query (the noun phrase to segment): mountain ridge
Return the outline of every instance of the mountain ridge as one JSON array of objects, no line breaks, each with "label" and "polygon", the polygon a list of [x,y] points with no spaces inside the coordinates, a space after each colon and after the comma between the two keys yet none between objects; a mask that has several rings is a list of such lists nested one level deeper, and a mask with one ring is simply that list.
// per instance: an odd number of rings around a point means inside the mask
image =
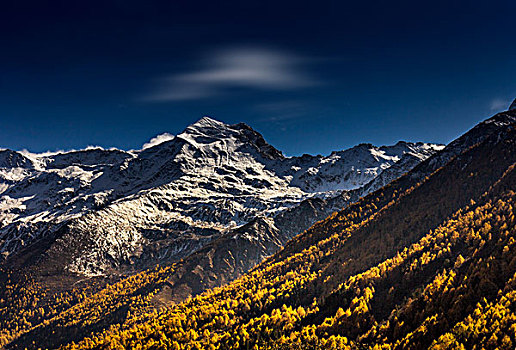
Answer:
[{"label": "mountain ridge", "polygon": [[[17,332],[9,336],[7,348],[24,348],[39,340],[39,346],[75,348],[143,347],[248,349],[339,349],[374,348],[415,349],[465,348],[510,349],[514,341],[516,266],[514,231],[516,168],[516,113],[509,110],[486,120],[391,183],[365,195],[360,195],[361,188],[328,198],[310,198],[302,202],[306,215],[315,217],[338,199],[341,209],[320,220],[285,244],[279,241],[282,222],[298,223],[288,214],[301,209],[293,207],[276,216],[259,218],[211,241],[202,248],[173,264],[153,268],[117,281],[104,288],[61,294],[72,305],[63,309],[61,300],[33,301],[30,296],[40,295],[36,286],[4,298],[9,301],[0,311],[0,315],[14,315],[21,310],[13,305],[42,305],[51,315],[47,322],[24,311],[23,316],[40,323],[35,327],[22,326],[17,317],[3,316],[4,323]],[[280,244],[278,252],[261,262],[262,256],[252,256]],[[256,266],[244,266],[251,261],[258,261]],[[17,284],[7,290],[19,290]],[[306,216],[295,212],[294,217]]]},{"label": "mountain ridge", "polygon": [[[90,275],[104,274],[123,265],[130,269],[143,256],[152,261],[159,258],[177,260],[199,248],[222,232],[242,225],[261,215],[273,216],[311,197],[325,198],[364,185],[406,155],[424,159],[442,147],[430,144],[400,142],[395,145],[381,147],[360,145],[345,151],[334,152],[329,156],[287,157],[266,142],[262,135],[243,123],[229,125],[204,116],[172,139],[136,152],[93,148],[77,151],[31,156],[34,168],[18,171],[19,177],[14,181],[8,179],[11,169],[0,170],[4,180],[0,199],[1,205],[0,249],[4,257],[56,230],[63,232],[62,225],[68,226],[64,245],[78,246],[77,255],[65,268],[72,272]],[[404,166],[404,171],[414,164]]]},{"label": "mountain ridge", "polygon": [[[365,186],[321,198],[314,195],[275,215],[255,217],[242,226],[225,230],[179,260],[116,278],[108,274],[105,281],[92,277],[80,280],[68,275],[54,281],[48,272],[43,280],[22,271],[0,273],[0,279],[9,287],[0,291],[0,314],[8,348],[24,348],[37,339],[44,348],[69,344],[66,348],[86,347],[154,347],[158,341],[165,347],[207,348],[211,346],[226,348],[303,349],[372,347],[376,345],[398,348],[416,348],[446,341],[451,336],[467,344],[459,331],[449,328],[462,320],[469,327],[467,315],[472,312],[480,291],[488,297],[487,302],[500,307],[498,295],[510,290],[512,281],[507,273],[514,269],[510,237],[504,230],[513,230],[512,210],[516,152],[515,137],[516,113],[508,111],[487,119],[420,163],[414,155],[404,154],[407,163],[417,163],[405,174],[393,164]],[[64,277],[77,287],[38,299],[46,288],[54,290]],[[146,196],[160,206],[167,206],[157,192]],[[22,305],[42,308],[43,312],[22,311],[26,323],[20,323],[19,311],[32,309]],[[58,257],[69,251],[70,239],[64,239]],[[452,311],[433,316],[439,307]],[[167,236],[166,226],[159,226],[159,234]],[[141,202],[140,211],[154,210]],[[490,223],[497,231],[481,228]],[[401,175],[384,186],[384,180]],[[505,327],[496,331],[503,339]],[[485,279],[497,270],[496,279]],[[450,294],[464,289],[465,294]],[[36,251],[34,261],[41,262]],[[22,285],[12,281],[26,280]],[[441,282],[448,287],[439,290]],[[491,255],[488,260],[477,260]],[[92,226],[85,222],[84,229]]]}]

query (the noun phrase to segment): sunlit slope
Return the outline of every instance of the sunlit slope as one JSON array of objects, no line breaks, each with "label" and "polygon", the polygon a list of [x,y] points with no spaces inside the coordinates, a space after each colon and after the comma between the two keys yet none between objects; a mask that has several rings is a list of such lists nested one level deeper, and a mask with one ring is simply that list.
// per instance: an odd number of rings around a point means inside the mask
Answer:
[{"label": "sunlit slope", "polygon": [[[126,327],[150,312],[234,280],[277,251],[291,238],[328,214],[407,171],[442,148],[437,145],[401,142],[391,147],[377,147],[365,143],[346,151],[333,153],[328,157],[308,156],[285,158],[253,130],[242,124],[233,126],[203,118],[174,139],[137,152],[95,149],[24,158],[15,152],[4,152],[12,162],[1,162],[0,166],[26,169],[14,185],[23,187],[25,192],[17,192],[16,197],[45,201],[44,206],[28,205],[30,212],[20,211],[21,204],[12,202],[6,214],[33,214],[56,199],[62,211],[64,201],[49,194],[63,194],[60,187],[55,187],[53,179],[67,188],[66,195],[92,196],[80,210],[91,210],[80,217],[37,231],[24,231],[25,236],[13,235],[23,240],[11,254],[5,251],[1,254],[5,259],[0,265],[0,345],[10,348],[41,347],[56,347],[104,330],[114,324]],[[181,203],[178,198],[190,191],[203,192],[204,187],[225,192],[216,207],[204,196]],[[284,185],[293,179],[292,172],[298,174],[291,188],[316,190],[324,188],[330,192],[303,195],[290,205]],[[249,195],[270,185],[274,187],[279,182],[283,184],[271,193],[279,206],[264,198],[266,206],[255,202]],[[175,225],[174,211],[179,208],[185,209],[203,222]],[[250,221],[246,224],[231,230],[219,225],[220,232],[209,227],[220,218],[219,213],[227,219],[238,218],[240,224]],[[199,180],[203,184],[193,181],[193,177],[183,178],[183,187],[169,186],[174,181],[178,167]],[[233,197],[255,209],[252,214],[245,219],[239,212],[241,206],[229,198]],[[55,177],[56,172],[81,177],[79,182]],[[259,173],[263,170],[263,175],[279,177],[275,180],[244,182],[253,179],[263,179]],[[354,189],[340,193],[340,187],[332,187],[329,183]],[[110,199],[99,194],[104,190],[115,195]],[[269,204],[272,216],[262,217]],[[199,229],[193,236],[189,230],[190,224]],[[156,274],[158,263],[167,268]],[[241,187],[235,177],[240,177],[246,186]],[[77,185],[76,190],[65,186],[72,183]],[[379,183],[374,182],[380,172],[382,176]],[[236,171],[235,164],[246,171]],[[85,176],[93,182],[84,183]],[[357,187],[369,182],[367,188]],[[357,175],[349,175],[348,168]],[[88,177],[79,168],[92,176]],[[388,171],[395,164],[393,172]]]},{"label": "sunlit slope", "polygon": [[315,348],[375,347],[412,348],[515,348],[515,301],[516,267],[514,214],[516,181],[516,132],[513,126],[508,125],[486,137],[440,169],[409,188],[400,185],[405,178],[372,194],[355,204],[319,223],[292,241],[285,249],[263,263],[246,275],[228,286],[212,290],[169,309],[155,317],[139,322],[124,330],[117,326],[83,340],[77,345],[82,348],[184,348],[188,349]]},{"label": "sunlit slope", "polygon": [[90,281],[91,285],[87,287],[78,287],[63,293],[55,294],[33,281],[29,277],[19,280],[19,275],[13,276],[17,280],[9,280],[7,292],[1,295],[2,306],[0,310],[0,347],[13,348],[55,348],[61,344],[80,339],[89,334],[103,330],[112,325],[119,327],[126,327],[136,321],[140,322],[147,317],[152,317],[160,308],[159,300],[154,296],[167,284],[166,280],[174,269],[174,265],[167,267],[158,267],[123,279],[116,283],[103,287],[98,286],[99,282]]}]

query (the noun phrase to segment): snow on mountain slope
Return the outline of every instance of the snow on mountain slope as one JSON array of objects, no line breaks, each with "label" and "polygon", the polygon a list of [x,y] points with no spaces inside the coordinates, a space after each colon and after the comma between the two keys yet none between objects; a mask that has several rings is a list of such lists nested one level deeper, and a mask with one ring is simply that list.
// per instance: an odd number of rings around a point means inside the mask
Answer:
[{"label": "snow on mountain slope", "polygon": [[343,191],[358,189],[385,173],[380,185],[409,170],[420,161],[429,157],[443,146],[429,144],[400,142],[393,146],[378,147],[364,144],[326,156],[287,157],[265,141],[261,135],[245,124],[228,125],[205,116],[176,136],[139,151],[104,150],[100,148],[41,155],[26,155],[8,150],[0,151],[0,250],[5,258],[42,237],[60,234],[49,250],[49,257],[54,253],[57,260],[65,250],[70,258],[60,259],[67,270],[90,275],[104,274],[115,268],[138,266],[145,261],[175,261],[197,250],[227,230],[246,224],[257,216],[274,216],[310,197],[326,198],[337,195]]},{"label": "snow on mountain slope", "polygon": [[[395,145],[378,147],[368,144],[360,144],[350,149],[333,153],[327,157],[315,156],[306,156],[289,158],[286,163],[290,165],[290,173],[294,169],[291,185],[296,186],[307,192],[322,192],[340,190],[353,190],[363,186],[375,178],[381,173],[395,164],[406,155],[416,157],[420,162],[444,147],[432,144],[399,142]],[[405,172],[412,168],[406,166]]]},{"label": "snow on mountain slope", "polygon": [[383,171],[376,177],[360,188],[360,192],[361,196],[371,193],[395,180],[410,170],[433,154],[437,151],[441,151],[446,146],[440,145],[433,145],[417,143],[417,149],[404,153],[397,162]]},{"label": "snow on mountain slope", "polygon": [[34,167],[31,161],[20,153],[8,149],[0,150],[0,168],[4,169],[15,168],[20,168],[29,169]]}]

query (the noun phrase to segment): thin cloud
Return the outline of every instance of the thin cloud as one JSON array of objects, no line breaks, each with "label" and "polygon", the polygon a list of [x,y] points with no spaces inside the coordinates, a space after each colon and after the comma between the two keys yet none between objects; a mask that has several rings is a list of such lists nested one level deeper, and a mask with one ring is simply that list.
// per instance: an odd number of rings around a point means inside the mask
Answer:
[{"label": "thin cloud", "polygon": [[142,150],[155,146],[164,142],[172,140],[175,136],[169,133],[165,133],[158,135],[150,140],[150,141],[146,143],[142,146]]},{"label": "thin cloud", "polygon": [[319,83],[302,69],[302,65],[307,62],[307,59],[285,52],[264,48],[233,48],[213,53],[204,60],[203,68],[197,71],[179,74],[161,79],[161,86],[145,97],[148,101],[179,101],[201,99],[215,96],[224,93],[233,88],[242,88],[268,90],[288,90],[308,87]]},{"label": "thin cloud", "polygon": [[511,102],[510,100],[504,99],[497,98],[497,99],[492,100],[490,104],[490,111],[492,112],[503,111],[507,110]]}]

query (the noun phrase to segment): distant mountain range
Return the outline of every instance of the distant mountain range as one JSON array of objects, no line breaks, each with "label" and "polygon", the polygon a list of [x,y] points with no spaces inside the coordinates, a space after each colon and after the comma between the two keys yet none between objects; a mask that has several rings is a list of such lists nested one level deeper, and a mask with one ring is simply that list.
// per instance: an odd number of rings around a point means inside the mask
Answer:
[{"label": "distant mountain range", "polygon": [[[257,218],[272,218],[310,198],[330,198],[367,186],[372,190],[399,176],[443,147],[431,144],[400,142],[393,146],[376,147],[370,144],[362,144],[348,150],[335,152],[328,156],[287,157],[266,142],[261,135],[245,124],[228,125],[205,116],[170,140],[140,151],[105,150],[99,148],[39,155],[21,153],[10,150],[0,151],[0,249],[6,261],[24,259],[24,251],[38,251],[44,261],[38,263],[39,267],[52,266],[51,270],[44,272],[55,274],[64,271],[89,276],[124,273],[143,269],[158,263],[178,261],[206,245],[212,240]],[[261,258],[272,253],[291,237],[313,223],[309,219],[299,228],[293,227],[288,234],[275,241],[277,247],[259,253]]]},{"label": "distant mountain range", "polygon": [[0,343],[8,348],[47,347],[86,348],[272,349],[443,348],[473,348],[512,349],[514,344],[516,266],[514,229],[516,142],[516,109],[489,118],[446,146],[401,142],[393,146],[361,145],[326,156],[285,157],[246,124],[228,125],[205,117],[172,139],[140,151],[93,149],[55,154],[33,155],[6,150],[0,153],[1,178],[1,231],[3,259],[0,277]]}]

